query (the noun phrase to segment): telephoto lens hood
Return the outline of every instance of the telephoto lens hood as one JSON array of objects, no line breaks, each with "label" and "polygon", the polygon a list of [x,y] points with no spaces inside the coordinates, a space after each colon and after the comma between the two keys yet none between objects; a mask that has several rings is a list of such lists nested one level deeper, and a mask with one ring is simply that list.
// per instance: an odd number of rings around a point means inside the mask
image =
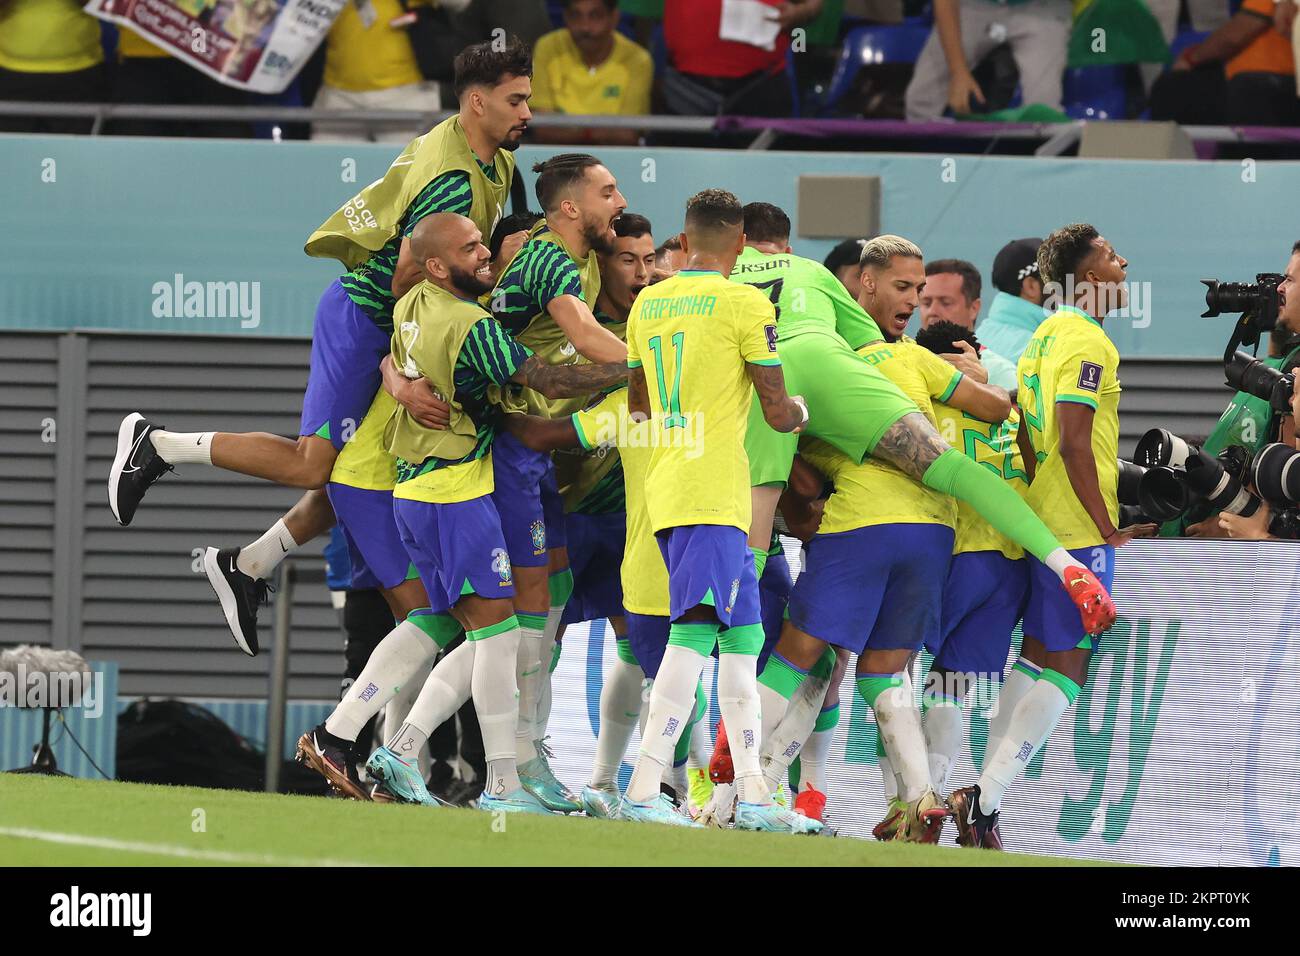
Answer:
[{"label": "telephoto lens hood", "polygon": [[1187,511],[1191,499],[1182,474],[1167,466],[1156,466],[1148,469],[1141,479],[1138,492],[1139,504],[1143,512],[1154,521],[1161,522],[1168,521],[1179,517]]},{"label": "telephoto lens hood", "polygon": [[1145,433],[1139,441],[1135,449],[1134,462],[1142,467],[1151,468],[1166,466],[1180,471],[1184,469],[1186,460],[1195,448],[1180,437],[1162,428],[1154,428]]},{"label": "telephoto lens hood", "polygon": [[1292,503],[1300,501],[1300,451],[1284,443],[1272,443],[1265,446],[1255,455],[1250,468],[1251,479],[1256,489],[1265,500],[1278,503]]}]

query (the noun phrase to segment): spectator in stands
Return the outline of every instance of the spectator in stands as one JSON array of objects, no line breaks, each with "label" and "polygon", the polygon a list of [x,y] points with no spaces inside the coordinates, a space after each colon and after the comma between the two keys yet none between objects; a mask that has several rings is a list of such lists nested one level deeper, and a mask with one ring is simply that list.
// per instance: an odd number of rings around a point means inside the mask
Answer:
[{"label": "spectator in stands", "polygon": [[[369,0],[363,5],[347,1],[327,35],[323,82],[312,105],[319,110],[369,110],[398,109],[436,112],[442,107],[439,86],[422,76],[413,47],[413,36],[399,19],[406,13],[400,0]],[[319,121],[312,125],[311,139],[358,142],[405,143],[429,129],[432,122],[387,123],[383,122],[359,123]],[[468,0],[443,0],[442,7],[454,11],[466,8]],[[413,0],[410,6],[427,4],[429,0]]]},{"label": "spectator in stands", "polygon": [[1045,299],[1043,284],[1038,274],[1037,251],[1042,242],[1042,238],[1025,238],[1011,241],[999,251],[994,260],[991,279],[997,293],[991,302],[988,314],[980,326],[979,338],[982,344],[1012,363],[1017,363],[1033,334],[1046,315],[1042,305]]},{"label": "spectator in stands", "polygon": [[664,0],[664,36],[669,62],[662,86],[665,105],[670,114],[710,116],[725,114],[778,117],[792,115],[794,104],[785,62],[792,28],[811,22],[821,12],[823,0],[758,0],[771,10],[766,18],[723,17],[724,0]]},{"label": "spectator in stands", "polygon": [[[1180,7],[1185,5],[1191,28],[1197,31],[1208,33],[1220,28],[1227,20],[1229,15],[1227,0],[1143,0],[1159,24],[1165,41],[1172,44],[1178,33]],[[1140,66],[1144,85],[1149,93],[1156,79],[1162,72],[1162,65],[1145,63]],[[1285,2],[1278,5],[1284,6]]]},{"label": "spectator in stands", "polygon": [[[119,29],[118,62],[115,73],[113,100],[118,103],[156,105],[231,106],[248,105],[249,97],[245,92],[223,84],[176,58],[125,27]],[[205,121],[123,120],[110,121],[107,131],[119,135],[246,138],[252,136],[252,124],[237,120]]]},{"label": "spectator in stands", "polygon": [[[921,328],[944,320],[974,331],[981,308],[982,279],[977,268],[968,261],[957,259],[941,259],[928,262],[925,267],[926,281],[920,292]],[[961,353],[942,356],[978,380],[983,377],[976,365],[981,365],[989,383],[1014,391],[1016,387],[1016,372],[1014,363],[982,346],[978,354],[966,343],[960,343]],[[966,355],[977,361],[965,365],[959,360]]]},{"label": "spectator in stands", "polygon": [[860,263],[861,251],[867,240],[868,239],[846,239],[835,246],[827,256],[823,265],[835,275],[854,299],[858,299],[861,289],[861,268]]},{"label": "spectator in stands", "polygon": [[531,49],[544,34],[552,30],[553,26],[545,0],[469,0],[468,6],[461,0],[450,4],[442,1],[441,6],[455,8],[451,21],[455,30],[463,39],[465,45],[491,40],[497,35],[494,31],[503,30],[505,36],[515,36]]},{"label": "spectator in stands", "polygon": [[935,27],[920,54],[905,96],[905,118],[915,121],[938,119],[948,108],[956,115],[976,112],[986,99],[972,72],[986,56],[1004,43],[1009,45],[1019,71],[1023,103],[1042,104],[1060,111],[1062,104],[1062,77],[1066,61],[1072,14],[1070,0],[934,0]]},{"label": "spectator in stands", "polygon": [[[99,21],[84,12],[78,0],[0,0],[0,99],[46,103],[98,101],[104,98],[103,50],[101,45]],[[0,130],[12,132],[54,133],[88,133],[93,120],[34,117],[0,117]]]},{"label": "spectator in stands", "polygon": [[1300,112],[1291,42],[1273,28],[1274,0],[1244,0],[1239,10],[1221,27],[1201,42],[1185,49],[1167,72],[1156,81],[1151,94],[1151,118],[1173,120],[1183,124],[1300,125]]},{"label": "spectator in stands", "polygon": [[[654,67],[650,56],[644,49],[618,32],[617,0],[565,0],[563,28],[544,35],[534,47],[533,95],[529,106],[536,112],[557,112],[577,115],[592,114],[648,115]],[[579,127],[562,129],[536,127],[533,135],[540,142],[590,143],[634,145],[640,140],[637,130],[593,130]]]}]

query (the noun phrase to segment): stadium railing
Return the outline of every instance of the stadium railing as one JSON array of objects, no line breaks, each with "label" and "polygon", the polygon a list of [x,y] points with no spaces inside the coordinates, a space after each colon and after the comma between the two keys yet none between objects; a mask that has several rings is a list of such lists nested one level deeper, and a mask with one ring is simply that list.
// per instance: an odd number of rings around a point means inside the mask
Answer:
[{"label": "stadium railing", "polygon": [[[813,140],[831,138],[870,141],[888,138],[915,147],[935,138],[981,140],[1040,140],[1037,155],[1058,155],[1077,141],[1085,121],[1062,123],[991,123],[944,120],[923,122],[883,119],[788,118],[780,119],[735,116],[694,117],[656,115],[628,116],[537,114],[530,123],[536,127],[581,127],[596,130],[638,130],[648,133],[753,135],[748,149],[768,149],[780,135]],[[324,121],[362,126],[391,122],[430,126],[453,114],[449,111],[426,112],[411,110],[320,110],[308,107],[278,106],[174,106],[96,103],[40,103],[0,100],[0,116],[55,118],[83,118],[92,120],[90,135],[101,135],[107,122],[118,119],[182,122],[227,122],[234,121],[300,123]],[[1185,126],[1184,130],[1195,143],[1300,143],[1300,128],[1282,127]]]},{"label": "stadium railing", "polygon": [[265,765],[265,792],[278,793],[282,765],[284,758],[284,733],[287,709],[291,627],[292,623],[293,591],[297,584],[324,584],[326,579],[323,560],[315,557],[305,558],[291,557],[282,562],[276,570],[272,651],[268,684]]}]

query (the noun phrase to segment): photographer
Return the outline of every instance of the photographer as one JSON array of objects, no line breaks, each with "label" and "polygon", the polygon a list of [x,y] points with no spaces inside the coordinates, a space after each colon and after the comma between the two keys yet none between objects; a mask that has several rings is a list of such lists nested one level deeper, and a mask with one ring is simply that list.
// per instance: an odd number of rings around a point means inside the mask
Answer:
[{"label": "photographer", "polygon": [[[1203,447],[1205,452],[1213,456],[1232,446],[1240,446],[1253,456],[1265,445],[1272,442],[1294,443],[1295,439],[1294,414],[1281,413],[1268,399],[1238,390]],[[1294,244],[1282,281],[1277,286],[1278,312],[1276,322],[1270,333],[1268,357],[1260,361],[1270,368],[1289,373],[1300,367],[1300,290],[1295,286],[1300,280],[1300,241]],[[1187,524],[1183,518],[1170,522],[1162,529],[1162,535],[1183,534],[1194,537],[1266,537],[1270,513],[1266,505],[1248,517],[1213,514],[1195,523]]]}]

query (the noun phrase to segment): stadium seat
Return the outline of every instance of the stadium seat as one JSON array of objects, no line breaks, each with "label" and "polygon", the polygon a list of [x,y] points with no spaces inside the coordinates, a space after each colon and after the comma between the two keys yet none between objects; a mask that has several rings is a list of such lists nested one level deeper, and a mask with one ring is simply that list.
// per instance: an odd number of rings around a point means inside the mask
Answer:
[{"label": "stadium seat", "polygon": [[1063,92],[1064,110],[1070,118],[1089,120],[1127,119],[1127,99],[1124,64],[1066,69],[1064,77]]},{"label": "stadium seat", "polygon": [[845,37],[840,56],[820,108],[823,113],[830,111],[849,90],[860,69],[865,66],[887,63],[915,63],[930,33],[930,26],[920,18],[914,18],[897,25],[859,27],[852,30]]}]

